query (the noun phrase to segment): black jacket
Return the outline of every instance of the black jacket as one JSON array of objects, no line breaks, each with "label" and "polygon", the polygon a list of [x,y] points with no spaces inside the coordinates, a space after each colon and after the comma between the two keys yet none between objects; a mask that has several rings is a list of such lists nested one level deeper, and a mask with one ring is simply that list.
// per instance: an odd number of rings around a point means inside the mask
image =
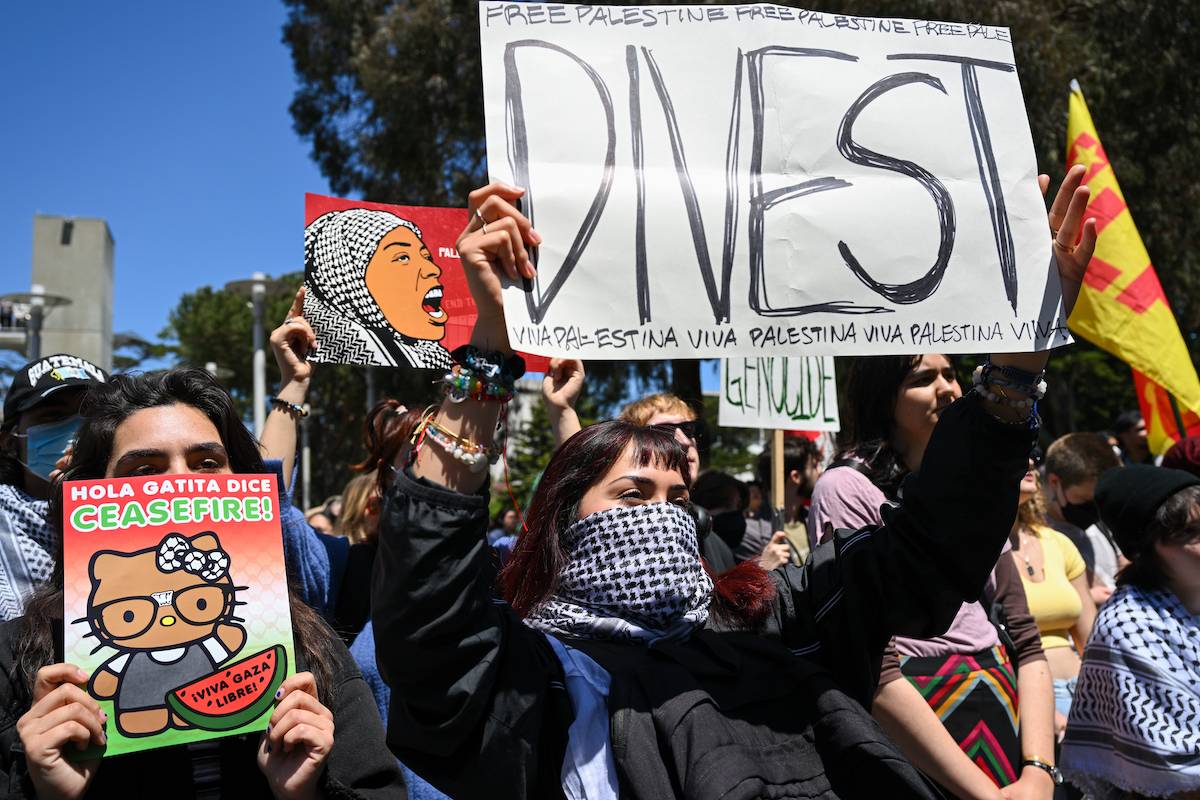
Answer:
[{"label": "black jacket", "polygon": [[[756,797],[757,787],[786,786],[790,797],[860,797],[864,779],[879,797],[933,797],[937,794],[895,750],[865,711],[875,691],[882,651],[892,634],[926,638],[946,631],[963,601],[978,598],[1012,524],[1034,432],[994,421],[971,395],[944,411],[918,473],[908,477],[903,506],[885,511],[883,527],[841,532],[814,551],[804,567],[787,566],[772,573],[779,591],[775,616],[760,634],[704,631],[685,644],[649,649],[635,645],[571,642],[597,659],[614,678],[609,699],[613,750],[623,797],[706,796],[729,781],[746,780],[730,797]],[[400,474],[385,502],[372,605],[379,665],[392,690],[387,740],[406,765],[455,799],[561,797],[560,777],[571,710],[560,665],[543,634],[525,627],[508,605],[493,599],[495,563],[486,544],[487,504],[483,495],[467,496]],[[972,519],[971,536],[964,536],[963,519]]]},{"label": "black jacket", "polygon": [[[198,797],[196,776],[207,797],[244,798],[272,798],[271,790],[256,761],[259,734],[222,738],[186,746],[175,746],[103,759],[86,796],[108,798],[170,797],[183,799]],[[403,800],[408,796],[399,766],[384,743],[384,733],[374,699],[345,647],[334,638],[337,661],[332,704],[335,726],[335,744],[328,758],[320,786],[322,797]],[[35,798],[15,724],[31,705],[24,676],[15,673],[13,645],[24,619],[20,618],[0,625],[0,798]],[[306,670],[301,653],[297,653],[297,672]],[[62,653],[57,651],[63,637],[56,635],[56,658],[61,661]]]}]

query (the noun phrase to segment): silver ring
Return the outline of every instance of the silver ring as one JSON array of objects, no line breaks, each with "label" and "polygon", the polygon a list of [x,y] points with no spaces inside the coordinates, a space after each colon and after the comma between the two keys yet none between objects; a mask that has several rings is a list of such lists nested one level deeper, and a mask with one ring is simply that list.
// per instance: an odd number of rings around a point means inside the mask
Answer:
[{"label": "silver ring", "polygon": [[479,209],[475,209],[474,214],[481,224],[481,229],[485,234],[488,232],[487,227],[487,221],[483,218]]},{"label": "silver ring", "polygon": [[292,324],[294,322],[294,318],[290,317],[289,317],[284,320],[283,324],[286,325]]}]

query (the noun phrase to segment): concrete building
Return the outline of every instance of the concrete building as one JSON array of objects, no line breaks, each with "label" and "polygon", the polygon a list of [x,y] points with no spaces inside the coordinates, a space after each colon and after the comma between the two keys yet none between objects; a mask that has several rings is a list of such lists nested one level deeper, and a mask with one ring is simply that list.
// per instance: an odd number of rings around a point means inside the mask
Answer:
[{"label": "concrete building", "polygon": [[35,215],[34,222],[32,284],[41,285],[47,294],[64,296],[72,301],[69,305],[56,308],[46,315],[43,327],[41,350],[43,355],[61,352],[83,357],[107,370],[112,368],[113,320],[114,240],[105,220],[43,215]]}]

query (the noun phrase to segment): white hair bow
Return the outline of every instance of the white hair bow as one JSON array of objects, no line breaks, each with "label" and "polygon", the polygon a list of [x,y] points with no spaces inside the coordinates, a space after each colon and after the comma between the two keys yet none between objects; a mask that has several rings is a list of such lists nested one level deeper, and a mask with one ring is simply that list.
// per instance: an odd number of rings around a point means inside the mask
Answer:
[{"label": "white hair bow", "polygon": [[157,561],[160,572],[172,572],[179,569],[198,575],[208,582],[215,582],[228,573],[229,563],[229,556],[223,549],[203,550],[194,547],[189,540],[178,534],[173,533],[165,537],[158,548]]}]

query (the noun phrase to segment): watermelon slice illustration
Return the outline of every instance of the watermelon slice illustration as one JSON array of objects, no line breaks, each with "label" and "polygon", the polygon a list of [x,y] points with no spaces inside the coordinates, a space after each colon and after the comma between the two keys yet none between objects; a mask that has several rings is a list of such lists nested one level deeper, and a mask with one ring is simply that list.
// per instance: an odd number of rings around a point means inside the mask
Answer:
[{"label": "watermelon slice illustration", "polygon": [[213,673],[168,692],[166,698],[168,706],[185,721],[197,728],[214,731],[232,730],[254,721],[272,707],[274,696],[286,674],[287,658],[285,649],[279,644],[231,664],[225,665]]}]

